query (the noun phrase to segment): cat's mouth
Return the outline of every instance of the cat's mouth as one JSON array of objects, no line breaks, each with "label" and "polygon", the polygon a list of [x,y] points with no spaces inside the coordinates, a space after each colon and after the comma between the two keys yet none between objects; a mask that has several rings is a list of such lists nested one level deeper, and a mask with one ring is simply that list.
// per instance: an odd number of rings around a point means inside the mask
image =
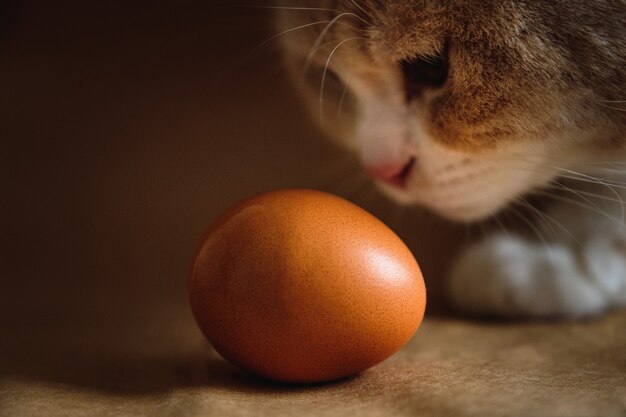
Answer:
[{"label": "cat's mouth", "polygon": [[513,162],[480,162],[464,160],[439,170],[429,171],[413,157],[405,164],[397,170],[395,176],[390,175],[384,179],[379,176],[374,178],[376,183],[383,192],[400,204],[410,206],[423,206],[450,220],[462,222],[472,222],[482,220],[499,212],[531,189],[547,182],[552,175],[549,171],[528,169],[526,164],[517,168]]},{"label": "cat's mouth", "polygon": [[365,170],[368,174],[372,178],[388,185],[399,189],[403,189],[407,188],[407,184],[416,164],[416,157],[412,157],[406,162],[395,163],[379,166],[365,166]]},{"label": "cat's mouth", "polygon": [[461,183],[454,187],[450,186],[439,188],[425,185],[417,186],[408,180],[404,188],[396,187],[384,183],[377,182],[380,188],[395,201],[401,204],[409,206],[420,206],[425,207],[450,220],[462,222],[470,222],[482,220],[498,212],[517,196],[517,192],[511,189],[505,191],[496,186],[469,182]]}]

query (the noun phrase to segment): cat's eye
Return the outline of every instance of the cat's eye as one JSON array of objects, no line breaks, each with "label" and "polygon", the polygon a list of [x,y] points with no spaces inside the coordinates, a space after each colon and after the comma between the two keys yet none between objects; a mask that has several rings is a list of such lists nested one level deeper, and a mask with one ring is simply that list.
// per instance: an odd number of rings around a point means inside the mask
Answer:
[{"label": "cat's eye", "polygon": [[442,87],[448,79],[449,73],[449,67],[447,53],[447,49],[441,56],[431,56],[417,57],[413,59],[404,60],[400,63],[404,79],[405,89],[407,101],[410,101],[422,95],[425,90],[430,89],[434,89]]}]

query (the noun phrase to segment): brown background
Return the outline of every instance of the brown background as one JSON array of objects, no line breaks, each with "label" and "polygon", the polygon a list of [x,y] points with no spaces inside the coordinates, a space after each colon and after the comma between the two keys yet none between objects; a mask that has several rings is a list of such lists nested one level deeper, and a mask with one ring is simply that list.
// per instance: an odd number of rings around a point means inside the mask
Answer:
[{"label": "brown background", "polygon": [[[626,415],[626,315],[614,313],[603,319],[576,323],[523,323],[479,322],[432,314],[441,310],[441,285],[433,264],[445,265],[449,239],[435,245],[428,226],[439,222],[422,214],[400,210],[384,200],[359,173],[356,161],[324,140],[304,115],[271,45],[247,54],[271,33],[268,11],[216,6],[203,1],[120,2],[13,2],[0,7],[0,207],[2,211],[0,249],[0,415],[294,415],[331,415],[606,416]],[[429,319],[408,347],[388,362],[353,379],[323,386],[289,387],[263,382],[239,372],[212,353],[198,332],[187,308],[185,281],[192,253],[203,230],[216,214],[234,202],[261,191],[294,186],[322,188],[351,198],[394,226],[416,252],[426,272],[432,301]]]}]

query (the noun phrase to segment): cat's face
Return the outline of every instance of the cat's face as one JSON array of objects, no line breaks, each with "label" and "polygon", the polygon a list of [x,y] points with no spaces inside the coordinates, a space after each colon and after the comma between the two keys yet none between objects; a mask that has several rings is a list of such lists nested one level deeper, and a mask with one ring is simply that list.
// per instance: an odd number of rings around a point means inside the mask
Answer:
[{"label": "cat's face", "polygon": [[368,0],[290,0],[279,2],[278,28],[288,32],[281,37],[293,75],[302,83],[315,113],[328,131],[359,154],[365,169],[385,191],[402,203],[424,205],[455,220],[471,221],[491,215],[531,189],[547,183],[563,169],[575,167],[577,161],[622,146],[625,113],[611,110],[601,104],[624,99],[624,31],[619,22],[624,20],[624,6],[602,1],[588,3],[555,0],[488,2],[426,0],[414,1]]}]

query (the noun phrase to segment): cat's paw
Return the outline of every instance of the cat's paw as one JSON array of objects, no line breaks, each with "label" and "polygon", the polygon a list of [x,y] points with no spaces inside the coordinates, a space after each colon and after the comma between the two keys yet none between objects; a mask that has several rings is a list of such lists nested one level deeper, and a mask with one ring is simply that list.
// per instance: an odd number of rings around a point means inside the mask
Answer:
[{"label": "cat's paw", "polygon": [[490,238],[469,248],[460,258],[453,269],[449,283],[450,297],[458,309],[469,313],[483,315],[497,315],[511,317],[533,316],[540,317],[576,317],[596,314],[610,308],[626,304],[626,240],[616,236],[592,239],[575,248],[561,243],[548,245],[530,242],[516,236],[500,235]]},{"label": "cat's paw", "polygon": [[595,284],[597,288],[603,295],[610,307],[626,307],[626,235],[620,230],[616,230],[612,233],[608,233],[588,240],[582,252],[582,262],[585,267],[587,274]]}]

